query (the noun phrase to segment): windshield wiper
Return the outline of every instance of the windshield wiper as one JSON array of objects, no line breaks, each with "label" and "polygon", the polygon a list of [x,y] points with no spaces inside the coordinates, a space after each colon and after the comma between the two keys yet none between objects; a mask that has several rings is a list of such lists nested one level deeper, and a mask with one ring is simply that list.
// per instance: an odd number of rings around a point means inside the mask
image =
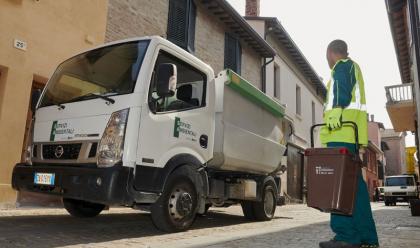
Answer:
[{"label": "windshield wiper", "polygon": [[112,104],[116,103],[115,102],[115,100],[105,95],[98,94],[94,93],[88,93],[88,94],[73,98],[67,102],[74,102],[86,99],[100,98]]}]

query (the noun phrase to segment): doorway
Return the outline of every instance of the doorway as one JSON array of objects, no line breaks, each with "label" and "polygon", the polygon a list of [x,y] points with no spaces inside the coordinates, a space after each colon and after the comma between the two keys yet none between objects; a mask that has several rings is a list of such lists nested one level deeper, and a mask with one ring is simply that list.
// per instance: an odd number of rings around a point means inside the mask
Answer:
[{"label": "doorway", "polygon": [[39,81],[33,80],[30,93],[30,98],[28,106],[26,123],[25,128],[24,140],[23,143],[21,157],[21,162],[25,162],[25,159],[31,151],[27,149],[30,146],[32,138],[32,133],[31,135],[33,116],[34,114],[31,109],[32,96],[34,91],[43,89],[45,85],[45,82],[41,82]]},{"label": "doorway", "polygon": [[288,143],[287,154],[287,193],[291,199],[290,200],[294,202],[304,202],[305,198],[304,190],[306,185],[306,181],[304,163],[304,152],[303,148],[297,146],[291,143]]}]

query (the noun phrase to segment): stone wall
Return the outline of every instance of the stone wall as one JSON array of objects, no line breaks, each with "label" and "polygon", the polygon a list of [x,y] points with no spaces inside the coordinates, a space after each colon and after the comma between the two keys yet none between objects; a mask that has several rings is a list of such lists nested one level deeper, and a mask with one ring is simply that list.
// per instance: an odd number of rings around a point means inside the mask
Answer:
[{"label": "stone wall", "polygon": [[[106,35],[106,41],[111,41],[133,37],[157,35],[166,38],[169,4],[169,0],[109,0],[108,13],[108,19]],[[230,31],[224,24],[199,3],[199,1],[196,1],[197,9],[195,39],[195,55],[213,68],[216,74],[224,69],[224,45],[225,33]],[[261,57],[245,43],[241,40],[242,50],[242,75],[249,81],[261,89]]]}]

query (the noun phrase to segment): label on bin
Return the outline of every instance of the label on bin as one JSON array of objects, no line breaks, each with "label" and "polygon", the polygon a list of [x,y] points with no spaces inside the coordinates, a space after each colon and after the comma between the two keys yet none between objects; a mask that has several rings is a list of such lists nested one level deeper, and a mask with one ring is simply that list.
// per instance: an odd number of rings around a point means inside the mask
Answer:
[{"label": "label on bin", "polygon": [[316,166],[315,168],[317,176],[318,175],[333,175],[334,173],[334,168],[331,168],[323,166]]}]

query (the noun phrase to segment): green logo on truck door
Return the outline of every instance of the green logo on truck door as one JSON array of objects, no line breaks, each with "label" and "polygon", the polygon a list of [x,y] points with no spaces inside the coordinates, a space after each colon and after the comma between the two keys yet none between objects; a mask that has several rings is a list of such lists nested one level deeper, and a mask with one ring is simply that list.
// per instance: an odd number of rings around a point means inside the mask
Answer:
[{"label": "green logo on truck door", "polygon": [[175,117],[174,130],[173,136],[177,138],[179,137],[179,133],[180,123],[181,122],[179,117]]},{"label": "green logo on truck door", "polygon": [[190,140],[195,141],[196,134],[197,133],[190,129],[192,129],[192,125],[188,123],[184,122],[183,123],[179,117],[175,117],[174,127],[174,131],[173,136],[177,138],[179,138],[180,134],[183,134],[189,137]]},{"label": "green logo on truck door", "polygon": [[54,141],[56,132],[57,124],[58,122],[57,121],[53,121],[53,122],[50,135],[50,141]]}]

